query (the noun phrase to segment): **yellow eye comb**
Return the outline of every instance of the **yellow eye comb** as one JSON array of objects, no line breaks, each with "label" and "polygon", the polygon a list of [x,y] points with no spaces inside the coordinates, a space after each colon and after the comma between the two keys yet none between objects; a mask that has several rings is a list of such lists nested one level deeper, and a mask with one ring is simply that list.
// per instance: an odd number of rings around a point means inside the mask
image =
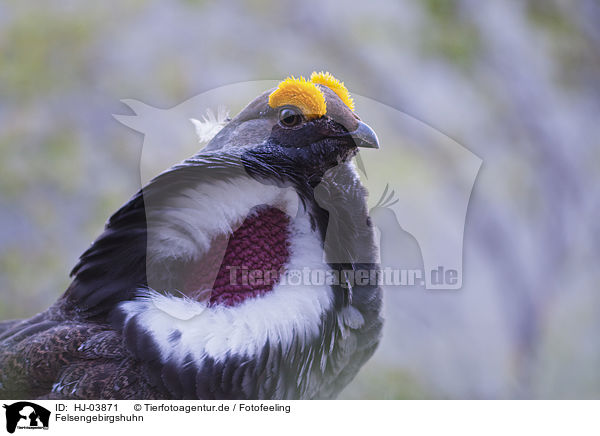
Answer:
[{"label": "yellow eye comb", "polygon": [[269,106],[273,107],[277,107],[285,105],[293,105],[299,108],[308,119],[317,118],[326,114],[326,105],[324,96],[317,86],[303,77],[296,78],[291,76],[280,83],[276,90],[271,93],[269,97]]},{"label": "yellow eye comb", "polygon": [[328,72],[313,72],[309,82],[303,77],[296,78],[293,76],[289,77],[282,81],[274,92],[269,95],[269,106],[274,108],[285,105],[292,105],[298,107],[308,119],[316,118],[326,114],[327,109],[325,99],[323,94],[316,84],[325,86],[332,90],[353,112],[354,110],[354,103],[345,85]]},{"label": "yellow eye comb", "polygon": [[329,88],[336,93],[341,100],[354,112],[354,103],[351,97],[349,92],[345,86],[343,82],[341,82],[328,72],[313,72],[310,79],[312,83],[320,84],[325,86]]}]

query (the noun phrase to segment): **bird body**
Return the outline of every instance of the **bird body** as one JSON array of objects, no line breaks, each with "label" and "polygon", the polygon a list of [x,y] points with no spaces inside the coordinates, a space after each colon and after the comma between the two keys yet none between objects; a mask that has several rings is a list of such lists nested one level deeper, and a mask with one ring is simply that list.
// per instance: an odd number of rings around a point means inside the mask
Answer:
[{"label": "bird body", "polygon": [[[199,153],[161,174],[138,192],[108,220],[104,231],[81,257],[72,272],[73,283],[52,307],[30,319],[0,323],[0,398],[87,399],[283,399],[336,397],[373,353],[379,341],[382,322],[380,317],[381,293],[377,283],[355,284],[348,281],[344,271],[377,268],[372,228],[367,213],[365,191],[351,161],[359,146],[378,147],[376,135],[354,114],[352,101],[344,86],[330,75],[319,72],[309,80],[290,78],[258,97],[225,126]],[[331,280],[311,280],[325,271]],[[333,253],[336,263],[327,260]]]}]

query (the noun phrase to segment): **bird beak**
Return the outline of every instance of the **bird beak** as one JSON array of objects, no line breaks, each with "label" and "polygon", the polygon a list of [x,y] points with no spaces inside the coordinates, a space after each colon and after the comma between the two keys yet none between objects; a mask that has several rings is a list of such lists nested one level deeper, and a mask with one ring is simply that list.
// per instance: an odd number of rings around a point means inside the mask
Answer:
[{"label": "bird beak", "polygon": [[379,142],[376,134],[371,127],[364,123],[359,121],[358,128],[352,132],[350,134],[354,141],[357,147],[370,148],[379,149]]}]

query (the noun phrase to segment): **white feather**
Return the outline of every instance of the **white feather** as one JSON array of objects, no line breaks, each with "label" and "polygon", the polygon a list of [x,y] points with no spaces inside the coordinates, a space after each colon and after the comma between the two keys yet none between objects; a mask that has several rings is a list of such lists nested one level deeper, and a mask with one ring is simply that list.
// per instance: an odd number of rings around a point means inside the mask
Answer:
[{"label": "white feather", "polygon": [[[311,286],[284,284],[280,283],[270,292],[260,297],[250,299],[237,306],[208,306],[204,303],[191,299],[145,291],[146,297],[121,303],[121,308],[125,311],[127,320],[138,313],[142,328],[151,333],[160,351],[163,361],[173,358],[181,362],[190,353],[198,363],[207,355],[218,361],[226,358],[228,353],[250,356],[256,356],[267,342],[281,344],[284,349],[292,344],[295,336],[303,344],[319,335],[318,330],[322,315],[332,306],[333,296],[331,288],[327,285]],[[291,223],[290,258],[287,270],[301,270],[305,268],[326,269],[321,256],[322,249],[317,234],[312,231],[307,214],[299,216]],[[180,341],[174,346],[169,340],[169,336],[175,329],[181,332]],[[290,283],[286,278],[281,283]]]},{"label": "white feather", "polygon": [[147,202],[148,240],[148,250],[153,260],[172,258],[183,258],[187,259],[198,258],[207,252],[213,239],[218,235],[230,235],[243,221],[255,206],[266,204],[277,207],[292,217],[297,216],[300,200],[296,192],[291,188],[281,188],[271,185],[267,185],[245,176],[241,176],[232,180],[201,184],[184,190],[169,200],[159,208],[154,208],[152,203]]},{"label": "white feather", "polygon": [[206,115],[202,116],[202,120],[191,118],[190,120],[194,126],[200,143],[207,143],[226,125],[229,120],[229,111],[224,107],[219,105],[216,115],[211,108],[207,108]]}]

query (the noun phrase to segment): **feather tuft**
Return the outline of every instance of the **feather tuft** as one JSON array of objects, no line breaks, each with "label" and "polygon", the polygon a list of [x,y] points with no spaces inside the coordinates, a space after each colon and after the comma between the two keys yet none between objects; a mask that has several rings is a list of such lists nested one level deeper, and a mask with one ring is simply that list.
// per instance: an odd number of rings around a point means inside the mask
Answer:
[{"label": "feather tuft", "polygon": [[229,112],[225,107],[219,105],[216,115],[211,108],[207,108],[206,115],[202,116],[202,120],[191,118],[190,120],[194,126],[200,143],[206,143],[216,136],[223,127],[230,121]]}]

